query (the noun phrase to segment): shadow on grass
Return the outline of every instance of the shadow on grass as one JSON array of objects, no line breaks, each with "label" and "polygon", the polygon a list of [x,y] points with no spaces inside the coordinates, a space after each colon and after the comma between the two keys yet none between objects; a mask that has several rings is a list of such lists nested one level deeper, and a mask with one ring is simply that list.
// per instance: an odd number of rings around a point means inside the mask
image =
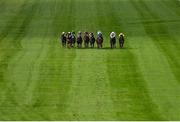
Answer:
[{"label": "shadow on grass", "polygon": [[72,48],[68,48],[64,47],[64,49],[68,49],[72,50],[70,49],[81,50],[131,50],[136,49],[138,48],[125,47],[121,48],[117,47],[118,48],[113,48],[113,49],[109,47],[97,48],[98,47],[90,48],[91,47],[87,48],[82,47],[84,48],[76,48],[78,47]]}]

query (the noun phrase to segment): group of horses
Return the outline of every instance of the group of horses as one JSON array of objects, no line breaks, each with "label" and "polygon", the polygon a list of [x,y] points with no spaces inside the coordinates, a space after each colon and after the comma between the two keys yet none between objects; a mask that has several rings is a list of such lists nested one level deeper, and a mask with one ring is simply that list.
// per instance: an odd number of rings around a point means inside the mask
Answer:
[{"label": "group of horses", "polygon": [[[81,34],[83,33],[79,31],[77,35],[77,36],[76,38],[75,32],[67,32],[69,33],[62,32],[61,37],[61,42],[63,47],[66,47],[71,48],[75,47],[75,44],[77,44],[77,48],[82,48],[83,43],[84,43],[84,47],[87,48],[89,47],[89,44],[91,48],[94,48],[95,47],[95,43],[97,44],[97,48],[102,48],[103,46],[103,41],[104,41],[102,33],[99,31],[98,30],[97,37],[98,38],[95,38],[94,33],[90,32],[91,33],[87,32],[84,32],[84,35]],[[116,48],[116,36],[115,32],[112,32],[110,35],[110,44],[111,48]],[[119,42],[120,48],[123,48],[124,44],[124,35],[125,34],[121,33],[119,35]]]}]

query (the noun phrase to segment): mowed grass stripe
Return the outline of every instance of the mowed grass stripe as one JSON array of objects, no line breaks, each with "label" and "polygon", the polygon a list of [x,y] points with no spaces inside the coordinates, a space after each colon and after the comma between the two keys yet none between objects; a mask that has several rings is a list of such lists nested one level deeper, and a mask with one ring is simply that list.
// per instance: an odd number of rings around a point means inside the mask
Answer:
[{"label": "mowed grass stripe", "polygon": [[[26,0],[21,0],[23,1],[16,3],[18,2],[12,2],[11,0],[11,2],[3,0],[1,0],[0,9],[1,13],[0,20],[0,28],[1,26],[0,31],[1,32],[0,35],[1,39],[3,35],[7,34],[9,34],[5,32],[8,32],[10,30],[10,27],[13,27],[13,21],[15,21],[14,18],[15,20],[15,15],[19,12],[20,12],[24,5],[25,1]],[[7,30],[8,28],[9,30]],[[12,11],[14,12],[11,12]]]},{"label": "mowed grass stripe", "polygon": [[[150,94],[153,100],[158,106],[159,109],[164,117],[168,120],[175,120],[179,119],[179,110],[177,107],[179,108],[179,97],[177,93],[179,93],[179,85],[174,74],[173,73],[171,68],[166,57],[166,53],[163,52],[163,51],[156,45],[161,43],[157,43],[158,39],[151,35],[154,34],[154,29],[152,30],[151,26],[147,26],[146,24],[142,24],[146,34],[151,38],[148,39],[147,37],[146,42],[145,42],[143,38],[136,38],[141,45],[143,45],[143,52],[141,48],[140,50],[136,52],[137,56],[139,56],[140,60],[138,60],[139,63],[141,67],[143,75],[148,85]],[[150,10],[142,0],[141,2],[135,1],[137,2],[132,2],[132,3],[136,9],[141,20],[142,19],[152,19],[157,20],[158,18],[154,17],[157,15],[150,15],[152,14]],[[162,33],[159,32],[159,34],[167,34],[165,30],[161,30]],[[163,29],[163,26],[160,27],[156,29]],[[176,113],[174,113],[174,110],[176,110]],[[142,10],[146,10],[147,11],[142,11]]]},{"label": "mowed grass stripe", "polygon": [[[14,30],[13,26],[17,26],[17,24],[13,22],[17,21],[16,16],[16,14],[21,12],[21,8],[22,10],[24,7],[23,8],[24,4],[24,0],[23,2],[19,2],[18,4],[16,3],[12,8],[12,6],[8,9],[9,11],[5,11],[8,7],[6,7],[10,4],[6,1],[2,0],[1,3],[2,1],[2,10],[4,10],[2,13],[1,11],[0,22],[1,27],[0,30],[0,58],[1,56],[0,61],[1,63],[0,64],[2,67],[1,66],[0,70],[5,70],[5,66],[7,62],[7,61],[15,52],[19,50],[20,49],[13,49],[16,48],[13,44],[14,43],[9,43],[9,41],[5,40],[4,42],[3,40],[8,34],[8,33],[12,32],[13,28]],[[18,9],[14,10],[14,14],[9,14],[9,12],[11,10],[15,9],[13,8],[15,7],[19,7],[20,9]],[[3,71],[0,72],[1,76],[0,78],[2,78],[3,72]],[[12,49],[11,51],[11,47],[15,47]]]},{"label": "mowed grass stripe", "polygon": [[[13,39],[10,35],[10,33],[13,33],[16,29],[16,28],[12,28],[12,27],[13,23],[15,27],[18,27],[22,25],[16,21],[18,21],[17,16],[21,15],[22,14],[22,10],[26,9],[25,8],[24,4],[23,6],[20,7],[22,7],[14,17],[7,22],[7,25],[5,29],[4,27],[4,29],[1,36],[1,51],[2,49],[1,54],[2,54],[1,57],[2,61],[1,59],[1,67],[2,65],[1,70],[2,70],[1,75],[2,80],[1,80],[3,84],[6,84],[5,79],[5,74],[8,64],[8,63],[12,57],[13,56],[19,51],[19,47],[18,49],[17,44],[20,45],[20,43],[21,39],[16,42],[16,44],[12,42],[16,41],[14,40],[19,38],[16,38],[20,35],[22,34],[18,32],[19,31],[21,30],[18,30],[17,33]],[[3,33],[7,34],[4,37]],[[7,29],[8,27],[10,30],[8,31]],[[21,17],[21,20],[24,20],[24,18],[22,19]],[[9,28],[11,28],[13,29],[11,29]],[[6,88],[5,86],[4,88]]]},{"label": "mowed grass stripe", "polygon": [[[162,118],[159,112],[156,108],[156,105],[152,100],[147,89],[147,85],[141,73],[137,60],[135,56],[132,52],[136,49],[129,46],[133,47],[133,45],[129,45],[132,43],[127,42],[126,43],[125,48],[120,50],[112,50],[108,52],[107,63],[109,75],[111,83],[112,97],[118,118],[118,120],[130,120],[149,120],[151,117],[151,120],[157,120],[157,119],[161,120]],[[110,3],[108,4],[110,9],[112,13],[117,13],[117,11],[120,11],[117,15],[111,16],[110,21],[111,19],[118,20],[120,21],[116,21],[117,26],[120,25],[120,29],[124,32],[129,33],[129,32],[126,28],[127,25],[124,23],[123,19],[133,11],[135,11],[133,7],[129,2],[125,1],[120,1],[122,2],[116,2]],[[123,6],[119,8],[118,8],[117,4]],[[127,43],[128,43],[128,47],[127,48]],[[111,13],[109,16],[112,15]],[[129,38],[128,40],[125,41],[129,41]],[[128,10],[127,8],[128,5]]]},{"label": "mowed grass stripe", "polygon": [[97,55],[96,51],[91,51],[91,53],[87,52],[88,50],[84,51],[76,51],[76,54],[78,54],[75,59],[73,65],[73,75],[72,80],[73,78],[71,90],[69,93],[70,94],[69,99],[70,106],[67,110],[67,114],[69,115],[70,120],[116,120],[116,115],[114,111],[113,104],[111,98],[109,82],[107,72],[106,65],[102,63],[104,63],[104,59],[106,56],[104,52],[105,51],[100,51]]},{"label": "mowed grass stripe", "polygon": [[[9,37],[6,36],[12,37],[10,36],[14,35],[12,36],[17,36],[21,34],[21,31],[23,31],[23,28],[21,29],[22,26],[27,26],[22,24],[24,20],[25,21],[30,21],[26,19],[23,13],[27,12],[28,11],[27,7],[33,3],[29,2],[27,5],[27,1],[25,1],[21,3],[22,5],[18,8],[20,8],[19,11],[17,11],[15,15],[6,22],[7,23],[5,27],[3,29],[0,36],[0,42],[4,41],[2,40]],[[6,43],[8,42],[6,39]],[[29,11],[31,11],[30,9]],[[5,45],[4,47],[6,47]],[[2,46],[2,43],[1,44]]]},{"label": "mowed grass stripe", "polygon": [[[28,85],[26,88],[26,85],[30,84],[30,80],[28,80],[31,76],[31,70],[33,67],[33,63],[36,63],[32,60],[34,56],[25,50],[27,49],[22,49],[22,50],[18,52],[18,54],[9,61],[8,62],[8,66],[9,64],[7,71],[5,71],[6,84],[7,92],[5,95],[6,97],[3,103],[3,107],[7,108],[1,111],[1,112],[5,114],[1,114],[1,117],[5,118],[5,120],[8,120],[8,118],[17,120],[24,119],[25,119],[27,115],[24,110],[23,108],[27,108],[29,103],[28,104],[29,101],[27,100],[31,99],[31,96],[27,97],[26,90],[28,90]],[[25,38],[28,30],[28,26],[30,25],[33,16],[36,12],[38,4],[37,2],[31,2],[34,4],[30,4],[24,8],[24,12],[18,13],[20,14],[19,17],[23,16],[23,20],[21,25],[14,29],[17,29],[17,35],[15,35],[13,40],[11,41],[16,41],[14,40],[20,41]],[[30,57],[27,56],[33,56],[31,57],[32,59],[30,60],[29,61]],[[10,108],[12,109],[10,112],[8,108]],[[37,58],[33,59],[35,60],[37,60]],[[39,55],[35,55],[35,57],[37,56]],[[36,77],[35,75],[32,76]],[[10,76],[12,77],[7,77]]]},{"label": "mowed grass stripe", "polygon": [[[72,79],[72,83],[71,90],[69,93],[69,98],[68,100],[69,106],[66,111],[66,113],[70,119],[71,120],[116,120],[116,115],[114,111],[113,104],[110,95],[110,89],[106,66],[106,62],[103,61],[106,60],[106,55],[105,50],[83,49],[78,49],[73,51],[77,52],[76,53],[76,56],[74,61],[73,62]],[[101,4],[102,0],[99,5],[97,1],[78,1],[75,5],[73,10],[75,15],[76,24],[75,26],[75,30],[80,30],[80,29],[92,31],[96,33],[98,27],[100,27],[99,22],[104,18],[101,18],[102,16],[97,16],[100,14],[98,14],[96,9],[99,8],[105,10],[105,6]],[[79,18],[85,18],[89,24],[87,24],[84,20]],[[103,12],[103,16],[106,16],[105,12],[104,14]],[[82,6],[78,7],[80,6],[78,5],[84,5]],[[81,16],[78,15],[81,13]],[[85,26],[85,28],[81,27]]]},{"label": "mowed grass stripe", "polygon": [[179,0],[161,0],[161,2],[165,4],[167,9],[171,9],[172,11],[173,12],[177,14],[179,17],[180,15],[180,10],[179,12],[180,4]]},{"label": "mowed grass stripe", "polygon": [[[11,61],[10,66],[15,66],[12,75],[11,73],[11,77],[16,79],[7,78],[11,81],[13,80],[17,81],[21,81],[19,83],[23,83],[24,87],[22,85],[16,85],[19,87],[17,92],[14,94],[20,94],[19,98],[25,98],[18,101],[22,103],[22,104],[18,106],[26,116],[21,115],[21,116],[14,115],[18,121],[18,119],[31,120],[30,118],[38,119],[39,120],[61,118],[65,117],[64,115],[60,116],[63,112],[64,109],[61,107],[65,106],[63,103],[64,98],[67,88],[69,82],[63,78],[65,75],[65,70],[67,70],[67,79],[71,77],[68,71],[71,71],[71,60],[70,58],[73,58],[73,55],[66,54],[69,57],[64,58],[63,53],[68,50],[61,52],[59,45],[53,40],[58,37],[52,37],[55,32],[55,29],[51,29],[53,27],[59,28],[58,26],[54,26],[52,19],[54,15],[50,16],[46,13],[53,13],[53,8],[56,4],[52,3],[51,1],[47,0],[38,2],[44,4],[38,4],[38,9],[36,9],[34,21],[31,22],[31,26],[28,29],[28,33],[22,41],[23,48],[25,49],[21,52]],[[26,92],[24,94],[23,89],[26,89]],[[62,68],[62,71],[59,75],[59,72]],[[39,28],[37,28],[37,24],[39,24]],[[21,74],[25,77],[20,77]],[[48,3],[48,9],[46,6]],[[48,30],[47,27],[51,27]],[[65,66],[62,66],[64,62]],[[50,78],[46,77],[50,75]],[[18,111],[15,108],[14,111]],[[9,111],[9,114],[13,112]],[[68,64],[67,60],[70,61]],[[32,58],[29,60],[30,56]],[[42,59],[44,61],[41,63]],[[45,116],[48,114],[50,116]],[[46,8],[46,11],[43,9]],[[48,66],[46,67],[47,62]],[[42,30],[42,26],[44,30]],[[26,64],[30,64],[26,66]],[[10,70],[9,75],[11,71]],[[57,90],[54,89],[57,88]],[[69,9],[64,9],[67,10]],[[61,19],[63,18],[58,18]],[[53,60],[48,60],[51,59]],[[38,98],[43,98],[41,99]]]},{"label": "mowed grass stripe", "polygon": [[[180,51],[178,50],[180,47],[180,45],[179,36],[176,36],[180,34],[180,28],[179,30],[180,24],[180,20],[175,23],[171,23],[171,24],[167,22],[166,21],[167,18],[166,18],[168,15],[168,19],[173,20],[176,18],[180,17],[179,16],[173,13],[168,11],[168,8],[166,11],[164,16],[162,11],[166,9],[166,8],[163,3],[162,0],[160,4],[158,1],[158,5],[160,6],[161,5],[163,9],[157,12],[155,11],[157,10],[151,9],[152,4],[148,4],[148,8],[150,12],[150,15],[154,18],[152,19],[156,19],[161,20],[159,19],[164,18],[164,23],[155,24],[150,27],[148,27],[149,33],[147,33],[151,36],[158,47],[163,52],[166,57],[177,80],[178,81],[180,81],[180,77],[179,75],[180,71],[179,66],[180,68],[180,61],[179,63],[180,57]],[[156,4],[156,6],[155,8],[159,7]],[[170,29],[167,29],[168,28]]]},{"label": "mowed grass stripe", "polygon": [[[67,49],[62,49],[59,43],[59,37],[57,43],[57,36],[59,36],[60,32],[66,30],[71,27],[72,21],[67,21],[65,20],[70,20],[68,15],[67,13],[71,14],[68,8],[71,6],[65,7],[63,6],[62,2],[56,0],[52,1],[51,0],[47,0],[45,4],[43,5],[49,4],[47,11],[56,12],[50,16],[53,18],[50,25],[47,26],[51,26],[50,30],[52,35],[49,34],[50,38],[48,45],[49,45],[47,54],[43,61],[42,60],[40,71],[40,75],[37,86],[35,92],[35,97],[34,99],[35,103],[34,103],[36,110],[35,112],[39,114],[41,116],[37,117],[41,120],[57,120],[60,118],[63,120],[67,120],[68,118],[64,111],[68,105],[67,102],[67,96],[72,79],[71,80],[72,74],[71,76],[73,58],[75,57],[75,52]],[[59,21],[62,21],[62,18],[66,19],[62,22],[68,24],[65,24],[61,25],[62,23],[59,23]],[[65,13],[59,16],[57,14],[62,12]],[[64,4],[69,4],[69,1],[66,1]],[[62,26],[56,26],[60,24],[60,25]],[[55,10],[56,11],[51,11],[51,10]]]}]

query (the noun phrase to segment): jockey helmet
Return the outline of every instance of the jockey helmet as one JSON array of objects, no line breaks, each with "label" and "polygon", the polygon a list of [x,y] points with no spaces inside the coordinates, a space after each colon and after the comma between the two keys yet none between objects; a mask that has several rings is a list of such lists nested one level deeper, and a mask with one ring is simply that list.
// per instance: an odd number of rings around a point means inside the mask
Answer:
[{"label": "jockey helmet", "polygon": [[73,32],[72,30],[72,34],[75,34],[74,30]]},{"label": "jockey helmet", "polygon": [[89,36],[89,33],[87,32],[83,33],[86,35],[84,36]]},{"label": "jockey helmet", "polygon": [[62,32],[62,35],[66,34],[64,33],[66,32]]},{"label": "jockey helmet", "polygon": [[124,36],[124,34],[122,33],[120,33],[119,36]]},{"label": "jockey helmet", "polygon": [[98,36],[102,36],[102,32],[100,31],[98,31],[97,34]]},{"label": "jockey helmet", "polygon": [[111,38],[115,38],[116,37],[116,33],[115,32],[111,32],[110,36]]}]

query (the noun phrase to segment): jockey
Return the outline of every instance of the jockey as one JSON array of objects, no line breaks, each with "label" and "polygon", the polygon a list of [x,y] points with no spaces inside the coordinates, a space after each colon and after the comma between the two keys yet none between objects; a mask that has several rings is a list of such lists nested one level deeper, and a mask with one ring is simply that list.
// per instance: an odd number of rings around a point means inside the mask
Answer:
[{"label": "jockey", "polygon": [[124,35],[125,34],[121,33],[119,35],[119,40],[120,48],[123,48],[125,39],[124,40]]},{"label": "jockey", "polygon": [[63,41],[63,37],[67,36],[66,35],[66,34],[67,33],[63,32],[62,31],[61,38]]},{"label": "jockey", "polygon": [[82,37],[82,32],[80,30],[77,35],[77,47],[80,48],[82,47],[82,40],[83,42]]},{"label": "jockey", "polygon": [[66,34],[64,33],[66,32],[62,32],[62,35]]},{"label": "jockey", "polygon": [[102,32],[100,31],[97,32],[98,37],[102,37]]},{"label": "jockey", "polygon": [[72,31],[71,36],[72,43],[72,47],[74,47],[76,42],[76,38],[75,33],[76,32]]},{"label": "jockey", "polygon": [[94,35],[95,34],[91,33],[90,32],[89,37],[94,37]]},{"label": "jockey", "polygon": [[73,30],[71,33],[72,36],[75,36],[75,32]]},{"label": "jockey", "polygon": [[89,34],[90,33],[86,32],[84,34],[84,45],[87,49],[89,46],[89,40],[90,42]]},{"label": "jockey", "polygon": [[83,32],[79,31],[77,36],[80,37],[81,37],[82,33]]},{"label": "jockey", "polygon": [[90,40],[90,44],[91,48],[94,48],[95,38],[93,33],[91,33],[89,34]]},{"label": "jockey", "polygon": [[72,36],[71,32],[68,32],[67,37],[68,48],[71,48],[72,46]]},{"label": "jockey", "polygon": [[115,32],[111,32],[110,37],[112,39],[116,37],[116,33]]},{"label": "jockey", "polygon": [[115,32],[111,32],[110,35],[110,40],[111,48],[115,48],[116,46],[116,33]]},{"label": "jockey", "polygon": [[122,32],[121,34],[120,32],[119,37],[122,36],[124,37],[125,36]]},{"label": "jockey", "polygon": [[66,33],[69,35],[67,36],[71,36],[71,32]]},{"label": "jockey", "polygon": [[103,36],[101,31],[98,31],[97,34],[97,40],[96,38],[97,46],[98,48],[102,48],[103,44]]},{"label": "jockey", "polygon": [[65,47],[66,45],[66,33],[64,32],[62,32],[61,36],[62,46]]}]

